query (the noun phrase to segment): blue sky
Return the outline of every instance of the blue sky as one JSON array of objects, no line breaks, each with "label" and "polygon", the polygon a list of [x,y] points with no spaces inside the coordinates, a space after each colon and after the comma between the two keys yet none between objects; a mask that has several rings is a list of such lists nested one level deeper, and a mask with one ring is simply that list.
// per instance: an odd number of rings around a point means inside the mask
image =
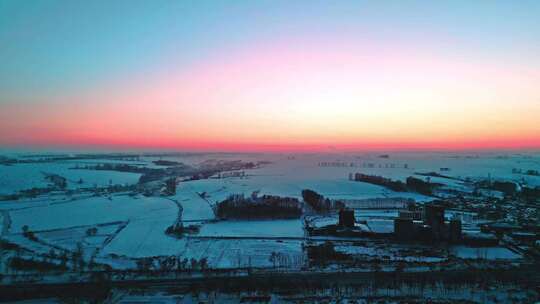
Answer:
[{"label": "blue sky", "polygon": [[491,56],[499,60],[522,62],[538,67],[540,54],[540,1],[76,1],[22,1],[0,0],[0,87],[3,97],[29,96],[28,90],[43,92],[76,89],[98,82],[165,64],[170,59],[187,64],[211,56],[216,52],[227,52],[244,45],[281,36],[303,36],[318,35],[322,32],[331,35],[347,33],[370,36],[374,39],[393,39],[416,44],[418,48],[428,47],[462,56]]},{"label": "blue sky", "polygon": [[[216,115],[229,112],[229,102],[235,102],[242,106],[252,104],[260,113],[239,113],[238,120],[248,124],[249,116],[264,118],[267,104],[283,108],[283,113],[274,113],[277,118],[298,109],[311,109],[309,104],[316,100],[319,112],[311,113],[312,121],[280,121],[292,134],[287,142],[309,140],[330,135],[316,121],[320,119],[333,119],[325,105],[336,103],[348,106],[365,102],[367,98],[384,99],[381,108],[407,109],[413,106],[415,119],[426,119],[447,112],[475,112],[470,117],[492,119],[488,123],[502,126],[487,130],[451,131],[449,126],[465,122],[456,120],[439,123],[448,138],[465,138],[466,133],[487,136],[498,142],[507,142],[519,132],[526,132],[528,144],[538,140],[533,122],[526,120],[519,129],[515,128],[515,116],[528,117],[538,110],[539,98],[534,86],[540,70],[540,1],[178,1],[30,1],[0,0],[0,92],[1,144],[36,141],[30,131],[67,115],[75,116],[76,108],[85,109],[84,126],[76,120],[52,127],[40,134],[39,141],[46,144],[50,137],[70,141],[83,135],[72,131],[97,124],[103,116],[87,117],[91,113],[106,113],[132,107],[158,113],[163,121],[148,121],[145,129],[137,129],[139,133],[152,134],[152,126],[158,123],[183,135],[188,128],[172,122],[174,113],[189,121],[209,109]],[[359,93],[355,80],[374,78],[372,87],[382,88],[386,80],[393,80],[393,87],[387,87],[380,98],[371,88]],[[353,124],[351,117],[347,125],[333,131],[351,142],[376,135],[365,134],[359,126],[357,132],[341,134]],[[200,136],[232,137],[232,129],[223,134],[216,125],[205,130],[192,130]],[[416,121],[399,121],[382,113],[378,120],[395,121],[397,130]],[[285,72],[281,75],[277,69],[290,70],[299,62],[305,63],[297,74]],[[367,66],[359,61],[362,56],[375,57],[374,63]],[[131,128],[116,132],[137,141]],[[127,125],[135,126],[128,116],[141,114],[128,112],[121,115]],[[90,137],[99,144],[103,139],[94,135],[103,131],[96,128]],[[394,141],[421,137],[411,129],[410,134]],[[445,100],[456,100],[460,104],[449,110]],[[416,82],[407,88],[408,72]],[[258,134],[248,134],[242,140],[247,143]],[[280,138],[265,131],[269,142]],[[392,130],[380,129],[378,134],[392,134]],[[523,109],[520,113],[508,112],[511,107]],[[320,83],[334,83],[321,91]],[[227,80],[216,73],[235,75]],[[167,142],[173,142],[175,137],[167,132]],[[330,96],[339,96],[339,101],[323,99]],[[395,63],[403,66],[392,69],[386,65]],[[481,113],[487,106],[492,110],[490,114]],[[506,134],[504,138],[495,138],[497,132]],[[480,126],[488,124],[487,120],[474,123]],[[252,75],[249,69],[258,69],[258,75]],[[420,100],[427,94],[431,94],[431,100]],[[393,75],[400,75],[404,81],[398,82]],[[332,65],[343,65],[340,73]],[[214,90],[215,96],[207,96],[208,90]],[[258,94],[247,83],[257,86]],[[345,117],[349,113],[332,113]],[[247,125],[237,124],[242,130]],[[206,125],[212,124],[206,116]],[[267,125],[277,125],[277,120]]]}]

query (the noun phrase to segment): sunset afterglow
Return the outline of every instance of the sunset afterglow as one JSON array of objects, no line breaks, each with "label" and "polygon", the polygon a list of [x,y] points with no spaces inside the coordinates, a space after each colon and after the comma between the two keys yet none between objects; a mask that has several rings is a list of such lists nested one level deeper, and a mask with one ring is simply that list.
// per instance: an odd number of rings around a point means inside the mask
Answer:
[{"label": "sunset afterglow", "polygon": [[[540,5],[534,1],[514,7],[511,2],[474,2],[465,9],[457,5],[415,1],[402,7],[396,2],[299,2],[291,6],[279,1],[254,1],[240,7],[226,1],[178,2],[150,2],[146,4],[70,1],[59,5],[40,0],[39,5],[26,8],[11,2],[0,4],[0,78],[0,144],[5,146],[159,148],[197,150],[320,150],[330,146],[345,149],[443,149],[540,148],[540,21],[536,18]],[[95,19],[98,11],[104,20]]]}]

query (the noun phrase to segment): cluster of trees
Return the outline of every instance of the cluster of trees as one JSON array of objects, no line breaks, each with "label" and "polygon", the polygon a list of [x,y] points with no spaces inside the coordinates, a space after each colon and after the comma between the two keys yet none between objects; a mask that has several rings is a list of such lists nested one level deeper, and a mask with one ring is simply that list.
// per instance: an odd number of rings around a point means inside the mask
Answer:
[{"label": "cluster of trees", "polygon": [[88,228],[86,231],[86,236],[95,236],[97,234],[98,230],[96,227],[91,227],[93,228]]},{"label": "cluster of trees", "polygon": [[421,179],[410,176],[406,180],[406,188],[411,191],[426,195],[432,195],[434,190],[438,187],[442,185],[443,184],[438,183],[434,183],[429,181],[425,181]]},{"label": "cluster of trees", "polygon": [[197,168],[190,167],[182,163],[179,163],[172,167],[168,167],[163,169],[152,169],[143,173],[139,180],[139,183],[143,183],[161,179],[165,177],[175,177],[179,176],[190,177],[185,180],[195,180],[206,179],[220,172],[226,171],[257,168],[257,164],[251,162],[233,161],[207,161],[199,164]]},{"label": "cluster of trees", "polygon": [[18,199],[22,197],[29,197],[33,198],[38,196],[44,194],[51,192],[55,189],[51,187],[42,188],[34,187],[30,189],[21,190],[16,196],[16,199]]},{"label": "cluster of trees", "polygon": [[142,173],[147,170],[154,170],[151,168],[147,168],[134,165],[118,163],[101,163],[103,164],[91,165],[87,165],[81,166],[77,164],[74,168],[75,169],[99,170],[114,171],[126,172],[135,173]]},{"label": "cluster of trees", "polygon": [[228,171],[233,171],[247,169],[253,169],[267,162],[260,162],[256,163],[252,162],[245,162],[241,160],[207,160],[197,166],[202,170],[213,170],[217,172]]},{"label": "cluster of trees", "polygon": [[41,272],[52,271],[67,271],[67,266],[60,264],[56,264],[46,261],[42,261],[31,259],[27,259],[20,257],[12,257],[9,261],[9,267],[15,270],[24,271],[37,271]]},{"label": "cluster of trees", "polygon": [[174,178],[170,178],[165,181],[165,187],[166,187],[165,191],[165,195],[172,195],[176,194],[176,179]]},{"label": "cluster of trees", "polygon": [[494,181],[491,185],[491,189],[502,192],[506,196],[512,196],[516,195],[518,189],[516,183],[512,182],[498,181]]},{"label": "cluster of trees", "polygon": [[275,196],[266,195],[259,197],[244,198],[244,196],[238,195],[234,195],[217,204],[216,209],[215,208],[217,217],[224,219],[231,218],[249,219],[254,218],[299,218],[302,213],[301,203],[295,198]]},{"label": "cluster of trees", "polygon": [[48,174],[44,173],[45,175],[45,179],[52,183],[53,183],[54,187],[63,190],[67,187],[67,179],[57,174]]},{"label": "cluster of trees", "polygon": [[497,181],[483,180],[476,183],[476,186],[480,188],[484,188],[493,190],[501,192],[506,196],[514,196],[516,195],[518,191],[518,187],[516,183],[515,182],[505,181]]},{"label": "cluster of trees", "polygon": [[11,158],[4,156],[0,156],[0,165],[4,165],[8,166],[14,164],[15,164],[19,161],[16,159]]},{"label": "cluster of trees", "polygon": [[184,165],[183,163],[174,161],[166,160],[157,160],[152,162],[156,165],[163,166],[175,166]]},{"label": "cluster of trees", "polygon": [[325,200],[323,196],[312,190],[306,189],[302,191],[302,195],[304,202],[305,202],[314,210],[318,212],[326,212],[330,210],[331,204],[329,199]]},{"label": "cluster of trees", "polygon": [[143,183],[147,182],[161,179],[162,177],[171,176],[177,173],[178,170],[182,170],[187,166],[167,168],[151,168],[128,164],[116,163],[101,163],[103,164],[91,165],[87,165],[81,166],[77,165],[72,169],[82,169],[103,171],[115,171],[122,172],[137,173],[142,174],[139,180],[139,183]]},{"label": "cluster of trees", "polygon": [[52,247],[49,252],[36,256],[23,256],[21,255],[25,250],[16,244],[13,244],[6,241],[0,241],[0,249],[14,251],[15,255],[9,259],[7,265],[9,270],[41,273],[51,271],[60,271],[64,272],[70,270],[82,272],[85,270],[93,270],[99,267],[110,270],[110,266],[98,264],[94,262],[94,256],[91,257],[89,261],[85,261],[84,256],[84,250],[81,243],[77,243],[75,250],[71,252],[66,250],[55,251]]},{"label": "cluster of trees", "polygon": [[330,211],[344,208],[345,206],[341,201],[334,202],[312,190],[308,189],[302,190],[302,195],[304,202],[310,206],[313,210],[319,213],[326,213]]},{"label": "cluster of trees", "polygon": [[[76,247],[75,252],[74,250],[71,254],[71,258],[73,265],[73,269],[76,271],[83,271],[86,265],[84,258],[84,249],[81,243],[79,242]],[[89,264],[93,264],[93,261],[92,263]]]},{"label": "cluster of trees", "polygon": [[432,195],[434,190],[439,187],[443,184],[430,182],[429,179],[425,181],[421,179],[410,176],[407,178],[405,183],[398,180],[394,180],[380,176],[357,173],[354,176],[354,180],[357,181],[364,182],[381,186],[385,187],[393,191],[399,192],[403,192],[410,191],[415,192],[426,195]]},{"label": "cluster of trees", "polygon": [[[254,169],[267,162],[259,162],[255,163],[251,162],[244,162],[240,160],[232,161],[224,161],[208,160],[198,165],[198,171],[191,175],[190,180],[194,180],[207,179],[216,174],[222,172],[226,172],[237,171],[247,169]],[[242,176],[246,174],[244,173]]]},{"label": "cluster of trees", "polygon": [[176,256],[172,256],[168,257],[148,258],[137,259],[136,263],[138,272],[146,273],[157,272],[184,271],[189,271],[196,270],[205,271],[209,269],[208,260],[206,257],[202,258],[199,260],[192,258],[188,260],[187,258],[182,259]]},{"label": "cluster of trees", "polygon": [[[126,184],[126,185],[117,184],[111,185],[112,181],[111,180],[109,186],[103,187],[99,187],[95,184],[93,188],[87,188],[86,190],[92,191],[96,197],[97,196],[104,195],[109,193],[122,192],[133,191],[137,189],[136,185],[130,185]],[[70,194],[69,191],[68,194]]]},{"label": "cluster of trees", "polygon": [[415,172],[416,175],[432,177],[438,177],[447,179],[460,180],[459,178],[454,177],[446,175],[441,174],[437,172],[432,171],[430,172],[424,172],[426,173],[419,172]]},{"label": "cluster of trees", "polygon": [[398,180],[392,180],[388,178],[385,178],[381,176],[361,174],[362,173],[356,173],[354,176],[354,180],[357,181],[364,182],[381,186],[385,187],[397,192],[403,192],[407,191],[406,185],[402,182]]},{"label": "cluster of trees", "polygon": [[[75,250],[71,254],[71,258],[73,265],[74,270],[82,271],[86,264],[84,258],[84,250],[82,244],[78,242]],[[66,268],[67,262],[69,258],[65,252],[64,255],[58,256],[56,254],[52,249],[49,253],[49,257],[54,260],[58,258],[62,261],[60,265],[62,268]],[[32,241],[39,242],[39,240],[34,233],[34,232],[29,229],[28,225],[22,226],[23,236],[27,238]],[[87,229],[86,234],[88,236],[94,235],[98,232],[96,227]]]},{"label": "cluster of trees", "polygon": [[200,229],[200,227],[196,225],[190,225],[186,227],[184,227],[182,223],[177,223],[175,224],[170,226],[166,229],[165,233],[179,238],[183,237],[184,234],[188,233],[192,234],[194,233],[198,233]]},{"label": "cluster of trees", "polygon": [[187,177],[191,176],[191,180],[205,179],[217,173],[224,171],[247,169],[255,168],[260,165],[258,163],[237,161],[208,161],[201,164],[196,168],[183,164],[185,163],[163,160],[154,161],[155,164],[166,166],[166,168],[151,168],[128,164],[116,163],[106,163],[94,165],[85,165],[81,166],[77,164],[73,169],[103,170],[124,172],[137,173],[142,174],[139,180],[139,184],[160,180],[164,178],[181,177],[179,176]]},{"label": "cluster of trees", "polygon": [[522,187],[521,191],[521,195],[524,200],[532,202],[539,201],[540,199],[540,187],[530,188],[532,187]]},{"label": "cluster of trees", "polygon": [[512,168],[512,173],[517,174],[523,174],[533,176],[540,176],[540,172],[537,170],[529,169],[524,171],[521,169]]},{"label": "cluster of trees", "polygon": [[14,194],[11,194],[7,195],[0,195],[0,201],[5,201],[18,200],[20,196],[21,195]]},{"label": "cluster of trees", "polygon": [[18,245],[14,243],[12,243],[6,240],[0,239],[0,249],[3,250],[11,250],[16,251],[21,250],[21,247]]},{"label": "cluster of trees", "polygon": [[22,228],[23,234],[23,236],[29,239],[30,240],[34,241],[38,241],[37,237],[35,236],[34,232],[29,229],[28,225],[24,225]]},{"label": "cluster of trees", "polygon": [[292,255],[292,256],[288,254],[280,252],[272,252],[269,258],[269,260],[273,265],[274,268],[278,267],[282,267],[287,268],[296,266],[297,267],[302,265],[303,263],[303,257],[300,255]]},{"label": "cluster of trees", "polygon": [[531,187],[523,186],[520,188],[515,182],[509,181],[496,181],[482,180],[484,181],[477,182],[476,185],[478,188],[484,188],[502,192],[506,197],[513,197],[520,198],[526,201],[531,202],[535,202],[540,200],[540,187]]}]

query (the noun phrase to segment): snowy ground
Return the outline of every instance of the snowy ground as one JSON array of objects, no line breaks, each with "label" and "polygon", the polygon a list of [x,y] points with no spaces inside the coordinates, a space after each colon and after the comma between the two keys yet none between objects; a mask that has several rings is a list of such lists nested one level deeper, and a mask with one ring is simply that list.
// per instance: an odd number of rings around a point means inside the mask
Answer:
[{"label": "snowy ground", "polygon": [[175,204],[168,200],[160,198],[134,197],[124,196],[114,196],[110,198],[104,197],[95,197],[73,201],[55,203],[11,211],[10,215],[12,222],[10,230],[13,234],[22,232],[22,227],[26,225],[33,231],[53,230],[54,229],[101,224],[122,221],[135,222],[145,220],[157,220],[172,223],[177,215],[177,208]]},{"label": "snowy ground", "polygon": [[69,189],[73,189],[85,187],[104,186],[111,184],[135,184],[138,180],[141,174],[132,173],[109,171],[84,170],[80,169],[69,169],[74,167],[74,164],[69,162],[53,162],[49,163],[29,163],[6,166],[0,165],[0,194],[10,194],[21,190],[30,189],[36,187],[46,187],[49,183],[45,178],[44,173],[49,174],[57,174],[67,179]]},{"label": "snowy ground", "polygon": [[508,249],[500,247],[484,247],[474,248],[462,246],[455,246],[450,249],[451,253],[457,257],[467,259],[477,259],[500,260],[513,260],[521,258],[520,255],[513,252]]},{"label": "snowy ground", "polygon": [[[418,194],[394,192],[379,186],[347,180],[349,173],[361,172],[402,180],[418,172],[435,172],[459,178],[474,178],[487,177],[521,181],[534,185],[540,185],[540,178],[511,173],[513,168],[540,170],[540,155],[463,154],[459,155],[439,153],[412,153],[390,154],[390,158],[379,158],[377,153],[336,154],[307,154],[290,155],[280,154],[203,154],[168,157],[142,157],[132,164],[153,166],[152,161],[162,159],[182,162],[193,166],[210,159],[218,159],[272,162],[258,169],[246,170],[246,177],[199,180],[179,183],[176,195],[167,198],[120,195],[110,197],[92,197],[76,194],[70,197],[58,192],[25,201],[0,202],[0,220],[3,224],[3,237],[39,252],[48,252],[51,247],[74,250],[79,242],[87,250],[98,254],[102,258],[115,255],[133,258],[151,256],[175,255],[190,258],[208,257],[210,264],[220,268],[238,265],[270,265],[269,257],[272,252],[288,253],[295,257],[301,253],[301,242],[289,239],[305,237],[301,220],[247,221],[214,221],[213,205],[233,194],[243,193],[250,196],[252,192],[300,198],[302,189],[312,189],[327,197],[337,199],[358,199],[384,197],[407,197],[426,202],[431,199]],[[140,174],[107,171],[73,170],[74,161],[30,164],[0,165],[0,194],[7,194],[24,189],[47,186],[42,171],[68,177],[68,188],[89,187],[95,185],[104,186],[110,184],[136,184]],[[398,215],[396,211],[371,210],[357,210],[356,218],[368,221],[363,229],[379,232],[393,232],[392,218]],[[178,219],[179,204],[182,206],[182,221],[201,225],[199,233],[195,236],[178,239],[168,236],[163,232]],[[455,251],[458,257],[473,258],[478,255],[496,258],[513,258],[513,252],[499,251],[478,252],[473,249],[462,248]],[[453,188],[463,187],[462,183],[452,179],[432,178],[433,181],[444,183]],[[35,232],[40,242],[33,242],[22,235],[23,225]],[[125,162],[129,161],[101,160],[83,160],[81,163]],[[87,235],[88,228],[98,228],[95,235]],[[444,167],[450,171],[439,172]],[[335,223],[337,219],[333,218],[329,222]],[[320,163],[335,163],[321,166]],[[77,183],[82,178],[83,184]]]},{"label": "snowy ground", "polygon": [[208,223],[202,226],[199,236],[210,236],[215,237],[219,236],[224,237],[286,237],[304,237],[303,225],[300,219],[292,219],[290,220],[268,220],[246,221],[221,221],[213,223]]},{"label": "snowy ground", "polygon": [[[436,172],[456,178],[497,178],[524,182],[530,185],[540,185],[540,177],[514,173],[511,169],[532,170],[540,170],[540,154],[482,153],[455,154],[451,153],[403,153],[390,154],[389,158],[380,158],[378,153],[358,153],[298,154],[293,156],[282,154],[187,154],[183,156],[141,157],[137,161],[99,159],[27,164],[17,164],[9,166],[0,165],[0,195],[24,189],[47,185],[42,172],[59,174],[68,178],[69,187],[75,188],[99,185],[135,183],[139,179],[139,174],[108,171],[76,170],[70,169],[77,164],[118,163],[125,163],[151,167],[156,166],[151,162],[162,159],[181,162],[194,166],[210,159],[254,161],[270,161],[274,163],[255,170],[248,170],[249,178],[245,180],[225,179],[226,180],[200,181],[205,186],[216,183],[217,189],[224,187],[230,190],[222,192],[250,192],[254,189],[267,193],[297,196],[302,189],[311,188],[333,198],[363,198],[383,196],[395,196],[397,195],[378,186],[348,182],[348,174],[356,172],[380,175],[394,179],[402,180],[416,173]],[[433,181],[444,183],[453,188],[463,187],[461,181],[432,177]],[[318,166],[325,163],[340,163],[342,166]],[[439,171],[446,167],[450,171]],[[76,184],[82,178],[83,184]]]},{"label": "snowy ground", "polygon": [[[125,195],[109,197],[95,197],[63,202],[47,202],[31,203],[27,206],[23,203],[18,203],[17,209],[8,210],[11,221],[8,234],[3,237],[26,247],[38,246],[37,243],[22,236],[23,227],[27,226],[29,230],[34,232],[40,241],[51,246],[71,250],[81,243],[86,250],[100,250],[103,255],[111,253],[129,256],[142,256],[165,255],[170,254],[177,245],[176,240],[165,235],[164,230],[175,221],[178,215],[178,206],[170,200],[161,198],[133,197]],[[97,233],[93,235],[86,235],[88,228],[97,228]],[[39,244],[38,252],[48,252],[50,248],[41,248],[43,244]]]}]

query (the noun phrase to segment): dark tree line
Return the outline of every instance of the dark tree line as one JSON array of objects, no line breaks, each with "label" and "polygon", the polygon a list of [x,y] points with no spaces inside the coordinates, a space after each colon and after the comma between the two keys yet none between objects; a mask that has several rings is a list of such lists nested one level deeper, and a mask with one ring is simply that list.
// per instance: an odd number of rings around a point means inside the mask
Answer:
[{"label": "dark tree line", "polygon": [[411,176],[407,178],[405,183],[398,180],[394,180],[380,176],[357,173],[354,176],[354,180],[357,181],[368,183],[385,187],[393,191],[400,192],[405,192],[410,191],[415,192],[426,195],[432,195],[435,189],[443,185],[441,184],[423,180],[415,177]]},{"label": "dark tree line", "polygon": [[385,187],[397,192],[403,192],[407,191],[406,185],[402,182],[398,180],[392,180],[388,178],[385,178],[381,176],[361,174],[362,173],[356,173],[354,176],[354,180],[357,181],[373,184]]},{"label": "dark tree line", "polygon": [[406,188],[411,191],[426,195],[432,195],[434,190],[438,187],[442,185],[443,184],[426,181],[411,176],[406,179]]},{"label": "dark tree line", "polygon": [[21,271],[34,271],[36,270],[41,272],[50,271],[66,271],[67,267],[64,265],[60,265],[45,261],[41,261],[32,259],[27,259],[19,257],[12,257],[9,261],[9,266],[13,269]]},{"label": "dark tree line", "polygon": [[245,198],[242,196],[231,196],[227,199],[216,205],[216,216],[223,219],[231,218],[244,219],[277,218],[299,218],[302,213],[301,203],[295,198],[284,197],[265,195],[265,196],[254,198]]}]

